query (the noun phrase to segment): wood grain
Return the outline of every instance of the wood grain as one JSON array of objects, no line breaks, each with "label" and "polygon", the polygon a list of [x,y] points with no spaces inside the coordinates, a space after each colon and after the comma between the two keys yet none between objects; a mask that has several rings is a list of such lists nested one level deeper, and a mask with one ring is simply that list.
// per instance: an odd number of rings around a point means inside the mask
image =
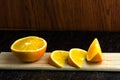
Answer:
[{"label": "wood grain", "polygon": [[16,57],[11,54],[11,52],[2,52],[0,55],[0,69],[4,69],[11,70],[9,69],[15,70],[13,69],[20,70],[62,70],[75,71],[73,70],[79,71],[83,70],[84,71],[120,71],[120,62],[119,64],[120,58],[120,53],[103,53],[104,59],[101,63],[89,63],[85,61],[84,62],[82,67],[81,68],[77,68],[69,65],[69,64],[66,63],[64,67],[65,68],[58,68],[53,66],[48,63],[49,58],[50,54],[51,53],[45,53],[45,54],[39,61],[32,63],[23,63],[19,61]]},{"label": "wood grain", "polygon": [[119,29],[120,23],[120,4],[119,6],[120,0],[0,0],[0,29],[10,29],[14,30],[18,29],[29,30],[76,30],[95,31],[120,31],[120,27]]}]

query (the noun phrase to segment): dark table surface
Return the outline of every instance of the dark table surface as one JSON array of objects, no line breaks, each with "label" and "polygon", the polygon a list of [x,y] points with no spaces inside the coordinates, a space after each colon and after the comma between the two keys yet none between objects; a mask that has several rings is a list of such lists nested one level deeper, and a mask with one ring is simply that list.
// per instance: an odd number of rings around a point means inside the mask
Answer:
[{"label": "dark table surface", "polygon": [[[69,50],[72,48],[81,48],[87,50],[90,44],[93,40],[94,38],[98,38],[99,41],[103,52],[120,52],[120,32],[99,32],[81,31],[13,31],[1,30],[0,33],[0,51],[10,51],[10,47],[13,42],[17,39],[22,37],[34,35],[34,36],[38,36],[43,38],[46,39],[47,43],[48,43],[47,52],[50,52],[57,49],[61,50]],[[42,70],[0,70],[0,79],[3,80],[39,80],[120,80],[120,72],[116,72],[94,71],[60,71]]]}]

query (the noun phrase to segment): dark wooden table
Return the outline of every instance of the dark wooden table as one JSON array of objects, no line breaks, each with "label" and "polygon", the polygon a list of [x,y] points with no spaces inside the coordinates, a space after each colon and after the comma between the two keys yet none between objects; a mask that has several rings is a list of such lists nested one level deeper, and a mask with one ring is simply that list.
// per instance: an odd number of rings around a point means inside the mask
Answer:
[{"label": "dark wooden table", "polygon": [[[81,48],[87,50],[90,44],[93,40],[96,36],[97,37],[101,45],[102,51],[105,52],[120,52],[120,32],[92,32],[74,31],[11,31],[1,30],[0,33],[0,51],[10,51],[10,47],[13,42],[17,39],[25,36],[29,36],[31,35],[43,37],[48,42],[48,46],[47,51],[50,52],[57,49],[68,50],[69,50],[72,48]],[[0,79],[5,80],[41,80],[119,80],[120,78],[120,72],[114,72],[92,71],[59,71],[41,70],[0,70]]]}]

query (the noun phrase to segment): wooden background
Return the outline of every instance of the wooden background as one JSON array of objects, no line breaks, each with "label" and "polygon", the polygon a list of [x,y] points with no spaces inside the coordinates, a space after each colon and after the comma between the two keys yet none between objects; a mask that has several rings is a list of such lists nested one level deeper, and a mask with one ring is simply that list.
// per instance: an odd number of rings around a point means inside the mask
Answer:
[{"label": "wooden background", "polygon": [[21,29],[28,30],[74,30],[101,31],[120,31],[120,0],[0,0],[0,29],[6,29],[13,30],[13,29],[17,30]]}]

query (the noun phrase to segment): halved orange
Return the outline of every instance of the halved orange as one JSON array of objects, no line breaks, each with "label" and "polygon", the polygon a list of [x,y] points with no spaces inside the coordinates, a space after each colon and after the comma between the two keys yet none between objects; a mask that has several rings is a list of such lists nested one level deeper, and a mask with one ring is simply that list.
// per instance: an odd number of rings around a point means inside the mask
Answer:
[{"label": "halved orange", "polygon": [[91,44],[88,50],[88,53],[86,57],[87,59],[87,61],[94,62],[101,62],[103,59],[103,57],[101,49],[99,42],[97,38],[95,38]]},{"label": "halved orange", "polygon": [[11,46],[11,50],[13,54],[14,55],[22,61],[25,62],[33,62],[39,60],[41,56],[45,53],[47,46],[47,41],[46,43],[45,39],[35,36],[26,36],[28,37],[21,38],[15,41]]},{"label": "halved orange", "polygon": [[82,67],[83,63],[85,59],[85,57],[87,53],[88,52],[82,49],[76,48],[72,48],[70,51],[68,58],[68,63],[71,65],[79,68]]},{"label": "halved orange", "polygon": [[68,51],[60,50],[56,50],[54,51],[50,54],[49,63],[54,66],[61,68],[64,67],[65,64],[67,60],[69,52]]}]

